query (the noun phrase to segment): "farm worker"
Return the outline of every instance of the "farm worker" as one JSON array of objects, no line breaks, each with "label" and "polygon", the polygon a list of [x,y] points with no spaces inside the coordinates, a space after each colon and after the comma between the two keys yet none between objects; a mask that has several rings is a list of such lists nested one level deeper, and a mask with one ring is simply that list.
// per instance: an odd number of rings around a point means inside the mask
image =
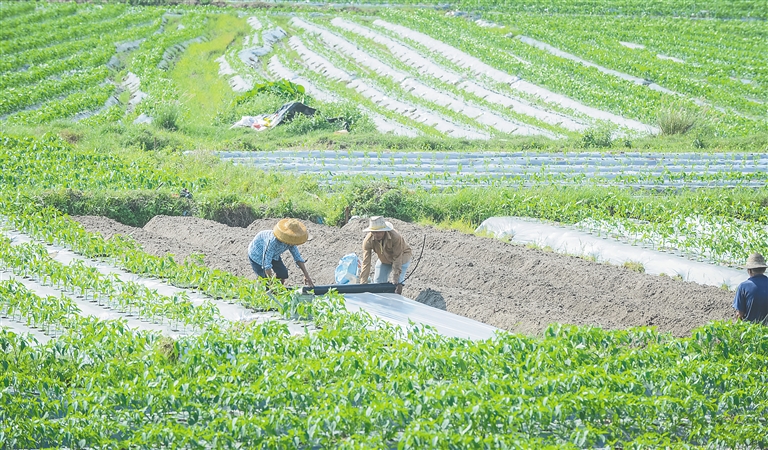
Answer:
[{"label": "farm worker", "polygon": [[745,267],[747,270],[750,278],[739,285],[736,291],[733,306],[736,310],[738,319],[747,321],[764,323],[768,322],[768,278],[764,273],[767,267],[764,257],[758,253],[754,253],[748,257]]},{"label": "farm worker", "polygon": [[272,230],[265,230],[258,233],[251,242],[248,249],[248,254],[251,266],[256,274],[262,278],[278,278],[284,285],[288,277],[288,270],[281,258],[281,254],[288,250],[304,275],[304,283],[308,286],[315,286],[306,268],[305,261],[300,254],[297,247],[308,240],[308,230],[298,219],[288,218],[279,221]]},{"label": "farm worker", "polygon": [[380,216],[372,216],[369,225],[364,231],[368,233],[363,242],[363,258],[360,279],[361,283],[366,284],[370,273],[372,252],[376,253],[378,260],[375,267],[374,278],[375,283],[387,283],[391,272],[393,282],[396,286],[396,294],[402,294],[406,272],[410,263],[412,254],[411,250],[403,238],[393,227],[391,223],[386,221]]}]

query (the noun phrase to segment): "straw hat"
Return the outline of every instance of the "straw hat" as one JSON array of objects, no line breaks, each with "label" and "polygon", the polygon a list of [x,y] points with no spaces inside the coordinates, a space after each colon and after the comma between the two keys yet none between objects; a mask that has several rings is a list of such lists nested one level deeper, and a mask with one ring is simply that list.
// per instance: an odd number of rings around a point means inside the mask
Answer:
[{"label": "straw hat", "polygon": [[753,254],[749,256],[746,263],[745,268],[749,269],[768,268],[764,258],[761,254],[757,253],[753,253]]},{"label": "straw hat", "polygon": [[394,229],[393,226],[390,222],[384,220],[383,216],[374,216],[370,218],[369,227],[363,230],[365,232],[372,232],[391,231]]},{"label": "straw hat", "polygon": [[308,239],[308,232],[306,227],[299,220],[291,218],[287,218],[279,221],[273,229],[273,233],[278,240],[289,245],[299,245],[305,243]]}]

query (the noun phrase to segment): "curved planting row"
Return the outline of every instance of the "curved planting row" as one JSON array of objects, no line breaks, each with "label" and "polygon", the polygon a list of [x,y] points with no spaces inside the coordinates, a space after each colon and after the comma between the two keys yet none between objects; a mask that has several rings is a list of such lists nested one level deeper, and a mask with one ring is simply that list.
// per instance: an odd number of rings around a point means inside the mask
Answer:
[{"label": "curved planting row", "polygon": [[388,97],[385,93],[359,79],[354,79],[346,72],[336,67],[326,59],[306,47],[298,37],[295,36],[289,39],[289,44],[302,58],[309,69],[335,80],[346,83],[347,87],[355,90],[364,97],[381,106],[417,121],[433,127],[440,132],[453,136],[474,139],[487,139],[490,135],[471,129],[466,129],[459,125],[453,123],[429,110]]},{"label": "curved planting row", "polygon": [[[321,89],[317,87],[309,80],[296,74],[282,64],[277,55],[273,55],[270,59],[266,69],[278,79],[286,79],[304,87],[306,92],[314,98],[324,102],[338,102],[340,99],[337,95]],[[398,123],[372,111],[365,109],[361,106],[365,114],[369,116],[376,126],[377,131],[384,133],[392,133],[396,135],[411,136],[415,136],[419,134],[414,130]]]},{"label": "curved planting row", "polygon": [[519,98],[513,98],[493,91],[482,85],[475,80],[464,79],[461,75],[436,64],[416,51],[391,38],[370,29],[340,18],[335,18],[330,22],[335,26],[369,39],[384,46],[402,62],[415,68],[450,85],[455,85],[463,91],[488,102],[502,106],[518,114],[523,118],[528,117],[558,127],[571,131],[582,131],[587,128],[586,124],[565,115],[552,112],[544,109]]},{"label": "curved planting row", "polygon": [[446,92],[437,90],[428,86],[404,72],[393,68],[365,51],[360,49],[343,38],[315,25],[294,17],[291,24],[319,37],[326,45],[342,55],[371,70],[376,74],[397,84],[410,95],[420,99],[428,104],[432,103],[465,117],[483,127],[487,127],[503,133],[527,135],[545,135],[554,136],[542,130],[511,121],[492,112],[469,103]]},{"label": "curved planting row", "polygon": [[376,26],[416,42],[441,55],[456,64],[476,74],[504,84],[509,88],[524,94],[538,97],[544,101],[574,110],[594,119],[604,120],[637,132],[646,133],[657,133],[658,129],[652,126],[583,104],[568,97],[557,93],[492,67],[478,59],[452,46],[418,31],[410,29],[404,26],[378,19],[372,23]]}]

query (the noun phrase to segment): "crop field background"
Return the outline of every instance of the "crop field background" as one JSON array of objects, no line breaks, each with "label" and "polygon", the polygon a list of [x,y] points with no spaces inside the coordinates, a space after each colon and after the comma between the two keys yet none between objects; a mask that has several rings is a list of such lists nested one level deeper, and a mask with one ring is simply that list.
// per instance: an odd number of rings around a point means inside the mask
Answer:
[{"label": "crop field background", "polygon": [[[678,306],[703,321],[683,336],[654,328],[657,319],[601,322],[597,315],[573,324],[547,323],[528,335],[500,330],[492,340],[448,338],[425,326],[398,327],[367,313],[346,311],[344,297],[333,293],[310,302],[293,291],[213,266],[205,254],[153,254],[130,236],[105,237],[85,230],[72,216],[102,216],[138,230],[156,216],[192,216],[243,229],[259,218],[295,217],[333,232],[353,217],[379,214],[415,224],[424,234],[441,227],[469,233],[491,216],[535,219],[711,265],[739,268],[751,252],[768,253],[768,192],[765,188],[768,140],[768,7],[757,1],[612,0],[500,2],[488,0],[329,3],[297,2],[137,2],[0,2],[0,448],[767,448],[768,332],[764,326],[720,320],[723,307],[692,299]],[[526,303],[525,292],[509,292],[492,280],[462,286],[480,318],[492,302]],[[232,126],[243,117],[270,113],[295,100],[318,110],[263,131]],[[534,247],[519,265],[530,270],[562,256]],[[555,277],[546,279],[553,301],[535,307],[545,311],[573,293]],[[475,273],[458,258],[444,261],[446,277]],[[618,268],[582,260],[608,282]],[[638,291],[661,276],[634,274]],[[409,289],[440,290],[417,276]],[[710,286],[706,302],[733,295]],[[683,296],[691,282],[664,280]],[[495,272],[501,261],[472,261]],[[625,309],[624,294],[616,291],[615,306]],[[432,246],[427,255],[448,251]]]}]

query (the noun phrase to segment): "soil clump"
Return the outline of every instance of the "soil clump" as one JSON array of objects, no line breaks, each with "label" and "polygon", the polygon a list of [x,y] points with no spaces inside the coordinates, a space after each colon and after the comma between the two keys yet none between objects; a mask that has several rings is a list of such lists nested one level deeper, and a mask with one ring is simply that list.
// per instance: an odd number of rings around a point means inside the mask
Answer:
[{"label": "soil clump", "polygon": [[[424,236],[426,240],[421,261],[412,276],[407,280],[403,295],[429,305],[510,331],[537,335],[553,322],[597,326],[608,329],[621,329],[637,326],[655,326],[659,331],[681,336],[689,335],[691,330],[712,321],[733,317],[731,306],[732,293],[719,288],[636,272],[628,269],[530,248],[494,239],[393,220],[394,226],[404,237],[413,250],[412,271],[418,260]],[[246,228],[231,227],[213,221],[192,217],[156,216],[142,228],[126,226],[105,217],[83,216],[73,218],[91,232],[100,232],[106,239],[115,234],[128,235],[141,244],[146,252],[155,255],[173,254],[179,262],[193,253],[202,253],[207,266],[255,279],[247,257],[247,246],[258,231],[272,228],[279,219],[258,219]],[[312,238],[299,249],[316,284],[333,284],[335,267],[343,255],[354,252],[362,257],[362,241],[368,220],[359,219],[339,228],[304,221]],[[290,270],[289,285],[298,286],[304,282],[301,272],[286,251],[282,258]]]}]

